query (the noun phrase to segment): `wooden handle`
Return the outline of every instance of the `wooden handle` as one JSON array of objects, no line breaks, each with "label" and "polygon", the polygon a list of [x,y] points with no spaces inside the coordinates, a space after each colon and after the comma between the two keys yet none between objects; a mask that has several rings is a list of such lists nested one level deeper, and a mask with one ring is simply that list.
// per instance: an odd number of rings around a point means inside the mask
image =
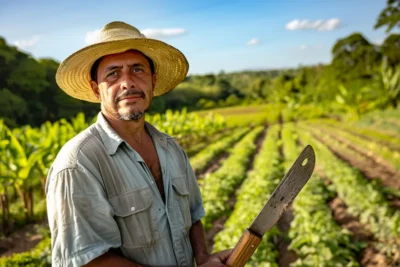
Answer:
[{"label": "wooden handle", "polygon": [[247,229],[240,239],[229,256],[226,262],[226,265],[230,267],[242,267],[246,264],[253,254],[261,242],[262,238],[252,233],[248,230]]}]

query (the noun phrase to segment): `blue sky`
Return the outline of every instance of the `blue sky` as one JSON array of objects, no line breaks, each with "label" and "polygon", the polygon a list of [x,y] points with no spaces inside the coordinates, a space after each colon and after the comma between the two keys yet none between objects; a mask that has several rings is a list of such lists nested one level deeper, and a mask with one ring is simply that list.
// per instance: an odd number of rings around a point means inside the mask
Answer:
[{"label": "blue sky", "polygon": [[386,37],[384,29],[374,30],[373,27],[380,12],[386,5],[386,0],[285,0],[243,1],[210,0],[196,1],[165,1],[157,0],[135,1],[81,1],[73,0],[60,3],[54,1],[0,0],[0,36],[5,37],[9,44],[21,46],[21,50],[31,53],[35,58],[48,57],[61,61],[72,53],[86,45],[85,40],[90,33],[100,29],[109,22],[116,20],[124,21],[178,48],[187,56],[190,66],[189,74],[199,74],[238,71],[248,69],[269,69],[331,62],[330,50],[336,41],[354,32],[360,32],[371,42],[380,44]]}]

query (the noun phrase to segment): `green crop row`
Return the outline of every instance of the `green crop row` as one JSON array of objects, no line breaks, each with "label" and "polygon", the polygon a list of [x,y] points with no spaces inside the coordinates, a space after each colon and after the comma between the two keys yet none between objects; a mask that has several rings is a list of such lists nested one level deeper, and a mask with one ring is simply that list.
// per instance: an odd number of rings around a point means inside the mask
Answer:
[{"label": "green crop row", "polygon": [[[223,230],[216,235],[214,249],[216,251],[229,248],[234,246],[244,232],[250,225],[270,196],[282,177],[282,171],[280,159],[278,138],[280,125],[275,125],[270,128],[259,152],[255,158],[253,168],[240,188],[237,193],[237,199],[232,214],[226,222]],[[279,232],[275,227],[264,235],[263,240],[256,252],[251,259],[247,266],[277,266],[278,253],[276,243],[277,237]]]},{"label": "green crop row", "polygon": [[396,150],[400,150],[400,139],[398,138],[380,131],[374,128],[366,127],[355,127],[351,125],[344,124],[334,120],[320,120],[316,121],[322,125],[326,125],[341,129],[366,138],[376,142],[382,143],[387,145],[387,146],[395,148]]},{"label": "green crop row", "polygon": [[[305,129],[311,133],[323,142],[323,143],[328,144],[335,149],[339,150],[340,152],[353,159],[357,159],[361,162],[363,161],[365,156],[364,156],[356,151],[351,149],[345,144],[337,140],[329,135],[325,134],[321,130],[314,127],[306,127]],[[382,184],[376,188],[378,190],[383,194],[389,198],[394,195],[400,197],[400,190],[394,187],[383,186]],[[376,179],[372,181],[375,183],[379,183],[379,180]],[[373,177],[376,178],[380,178],[378,177]]]},{"label": "green crop row", "polygon": [[367,225],[369,230],[372,232],[379,242],[380,249],[390,257],[394,258],[399,257],[400,245],[400,211],[392,209],[382,193],[377,189],[375,184],[370,182],[363,177],[359,170],[353,168],[337,158],[333,154],[324,144],[318,141],[308,132],[298,133],[302,142],[312,144],[316,152],[318,160],[318,165],[324,172],[327,177],[332,181],[332,185],[340,198],[345,202],[348,207],[347,211],[351,214],[359,219],[361,223]]},{"label": "green crop row", "polygon": [[237,129],[233,134],[227,136],[222,139],[211,144],[198,153],[194,156],[190,158],[190,162],[194,170],[198,173],[204,170],[204,169],[211,160],[219,156],[223,152],[227,150],[236,142],[246,134],[250,129],[248,128]]},{"label": "green crop row", "polygon": [[[308,182],[293,202],[292,209],[294,217],[288,234],[291,241],[289,248],[297,253],[299,259],[291,266],[359,266],[355,258],[355,252],[359,251],[361,247],[352,243],[351,234],[336,223],[332,216],[331,211],[327,205],[328,201],[332,198],[332,194],[326,187],[322,180],[314,173]],[[285,167],[286,171],[290,168],[293,163],[300,152],[300,147],[296,146],[297,135],[292,124],[285,124],[282,130],[283,149],[285,157]],[[321,160],[317,157],[317,163]]]},{"label": "green crop row", "polygon": [[396,169],[400,171],[400,152],[392,150],[386,146],[375,142],[363,139],[353,134],[347,132],[336,127],[328,126],[324,125],[310,124],[322,130],[326,133],[334,135],[344,139],[350,144],[357,147],[358,149],[363,151],[367,155],[375,157],[379,160],[383,160],[390,164]]},{"label": "green crop row", "polygon": [[206,229],[210,228],[214,220],[221,216],[230,213],[230,209],[226,203],[235,191],[236,187],[242,183],[246,176],[246,170],[250,160],[250,156],[255,152],[256,148],[255,140],[265,128],[263,126],[259,126],[251,131],[233,147],[229,157],[225,160],[220,168],[214,173],[206,175],[203,180],[202,193],[206,215],[203,219],[203,222]]},{"label": "green crop row", "polygon": [[213,143],[221,139],[226,137],[232,133],[235,129],[229,128],[227,128],[220,131],[216,131],[215,133],[208,135],[201,140],[199,140],[191,144],[187,147],[184,148],[186,153],[189,157],[192,157],[208,146],[211,143]]}]

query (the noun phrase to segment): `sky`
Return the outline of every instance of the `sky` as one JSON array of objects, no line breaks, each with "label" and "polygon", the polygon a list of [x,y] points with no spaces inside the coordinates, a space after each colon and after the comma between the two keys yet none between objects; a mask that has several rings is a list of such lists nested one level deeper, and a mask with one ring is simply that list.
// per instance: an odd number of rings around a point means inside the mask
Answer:
[{"label": "sky", "polygon": [[189,74],[198,74],[284,68],[331,62],[331,49],[337,40],[358,31],[372,43],[381,44],[386,37],[385,28],[374,30],[374,26],[379,14],[386,5],[386,0],[269,0],[249,1],[208,0],[198,1],[158,0],[82,1],[72,0],[68,1],[40,0],[35,1],[21,0],[0,0],[0,36],[6,39],[7,43],[15,46],[36,58],[52,58],[60,62],[76,51],[93,42],[97,32],[110,21],[123,21],[136,27],[148,37],[158,39],[176,47],[186,55],[190,65]]}]

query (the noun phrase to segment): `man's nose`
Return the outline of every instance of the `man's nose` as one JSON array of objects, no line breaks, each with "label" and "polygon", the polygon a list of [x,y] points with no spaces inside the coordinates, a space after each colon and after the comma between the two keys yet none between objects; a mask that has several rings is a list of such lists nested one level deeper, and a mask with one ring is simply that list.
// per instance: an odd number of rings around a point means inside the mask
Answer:
[{"label": "man's nose", "polygon": [[132,74],[128,72],[123,72],[123,74],[121,78],[121,89],[128,89],[135,88],[136,86],[135,80]]}]

